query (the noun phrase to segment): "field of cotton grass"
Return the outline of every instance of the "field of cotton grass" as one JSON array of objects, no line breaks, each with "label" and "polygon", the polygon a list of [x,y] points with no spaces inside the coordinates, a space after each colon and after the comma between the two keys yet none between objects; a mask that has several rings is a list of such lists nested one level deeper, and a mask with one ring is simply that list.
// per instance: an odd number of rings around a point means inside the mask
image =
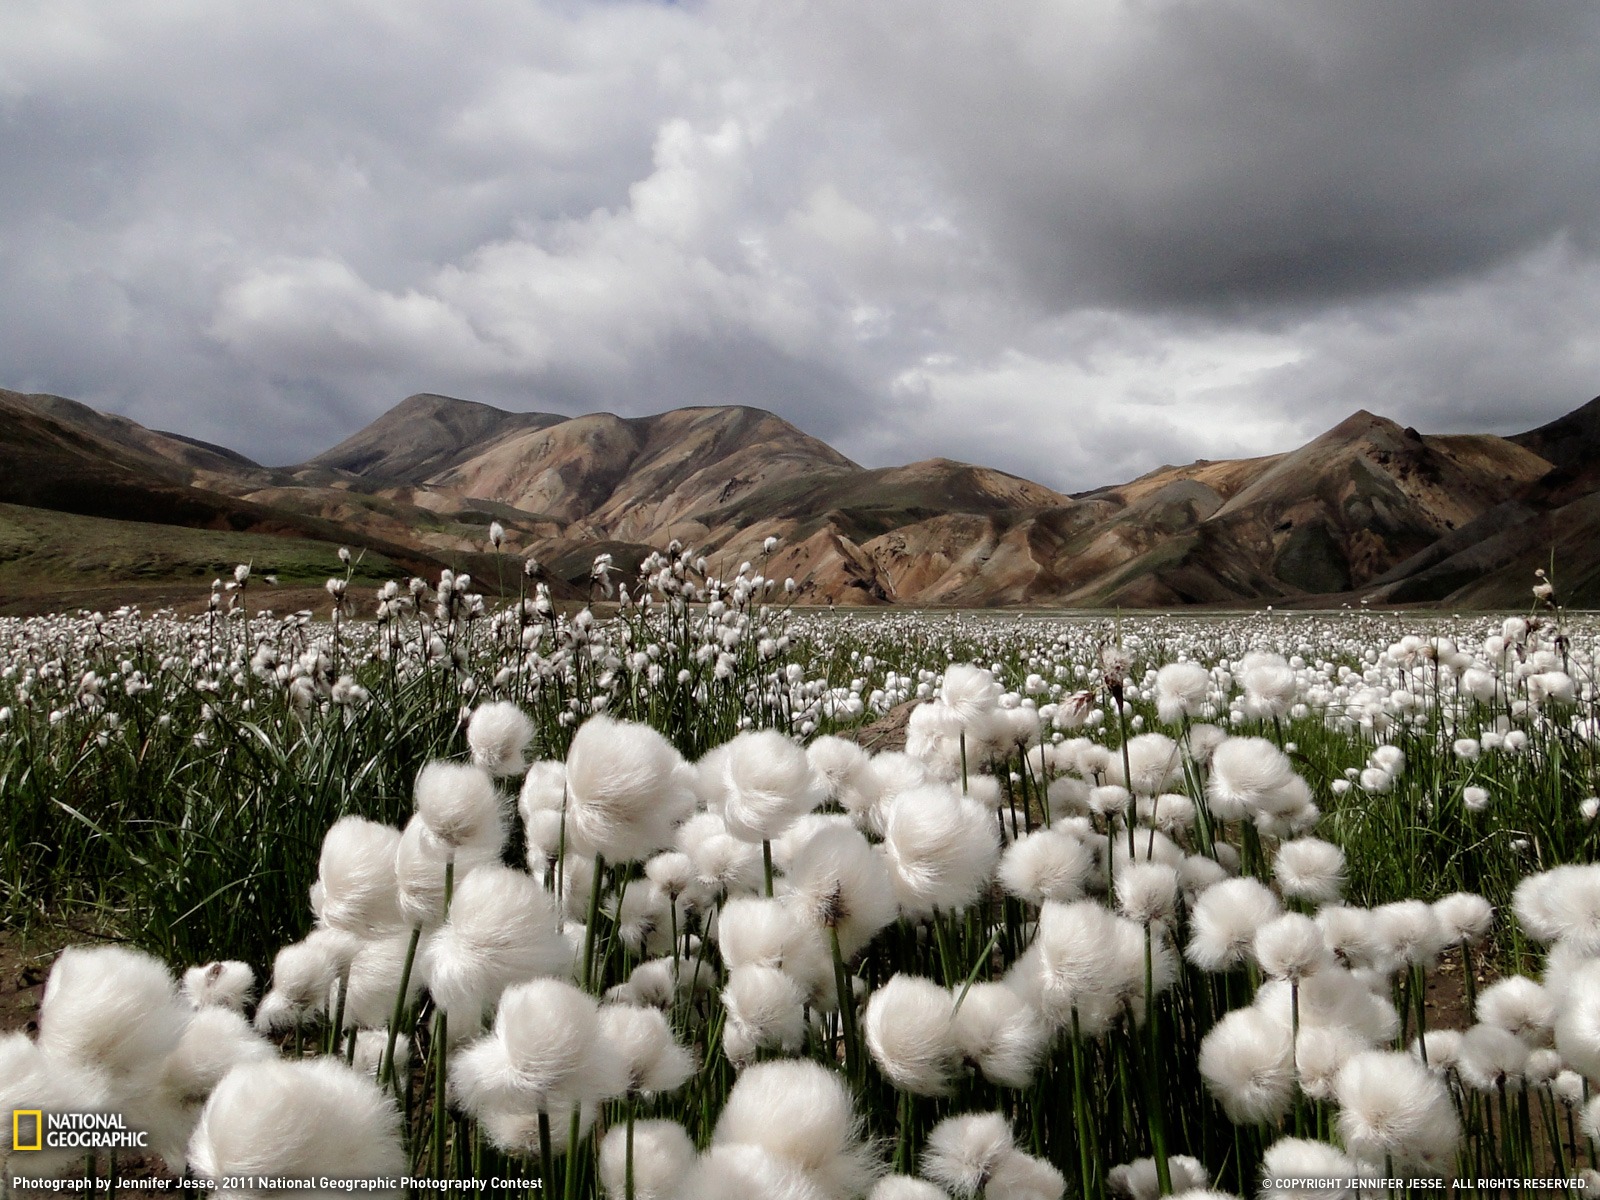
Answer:
[{"label": "field of cotton grass", "polygon": [[[249,615],[270,594],[242,566],[197,619],[125,611],[0,622],[0,908],[14,934],[76,943],[53,960],[35,1032],[0,1032],[0,1107],[114,1111],[149,1136],[168,1169],[204,1181],[267,1176],[324,1182],[292,1194],[340,1194],[336,1180],[535,1180],[488,1191],[661,1200],[902,1200],[1337,1194],[1306,1179],[1588,1178],[1600,1128],[1600,867],[1596,867],[1596,626],[1539,595],[1529,616],[1457,619],[1427,614],[1099,618],[942,614],[801,614],[756,562],[721,580],[676,546],[626,582],[597,560],[593,607],[556,606],[529,566],[519,600],[493,610],[465,576],[385,585],[371,615],[336,574],[327,614]],[[117,1161],[14,1150],[0,1127],[0,1176],[87,1171],[114,1185]]]}]

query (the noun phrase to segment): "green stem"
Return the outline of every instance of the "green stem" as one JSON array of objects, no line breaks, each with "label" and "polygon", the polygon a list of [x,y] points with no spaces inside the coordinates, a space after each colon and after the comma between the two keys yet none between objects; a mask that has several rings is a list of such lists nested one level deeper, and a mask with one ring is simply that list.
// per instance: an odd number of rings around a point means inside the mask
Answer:
[{"label": "green stem", "polygon": [[434,1079],[433,1148],[436,1177],[443,1178],[445,1173],[447,1115],[446,1096],[447,1072],[447,1017],[441,1009],[435,1012],[433,1030]]},{"label": "green stem", "polygon": [[1089,1120],[1085,1092],[1085,1069],[1079,1013],[1075,1004],[1072,1010],[1071,1052],[1073,1071],[1073,1096],[1074,1118],[1080,1162],[1081,1193],[1085,1198],[1097,1194],[1098,1181],[1091,1150],[1098,1148],[1098,1139],[1090,1136],[1091,1126]]},{"label": "green stem", "polygon": [[541,1162],[541,1180],[544,1185],[543,1191],[554,1194],[553,1154],[550,1121],[548,1112],[542,1107],[537,1115]]},{"label": "green stem", "polygon": [[604,855],[597,853],[594,862],[594,874],[585,932],[583,967],[583,983],[585,990],[594,991],[593,968],[595,941],[601,906],[602,878],[605,864]]},{"label": "green stem", "polygon": [[853,1087],[860,1084],[859,1059],[855,1023],[854,998],[840,948],[837,926],[830,925],[829,930],[842,1035],[845,1043],[846,1063],[847,1074]]},{"label": "green stem", "polygon": [[377,1082],[380,1087],[387,1085],[394,1077],[394,1058],[398,1033],[405,1011],[405,1002],[422,928],[418,926],[412,929],[404,962],[401,979],[389,1026],[384,1055],[380,1067]]},{"label": "green stem", "polygon": [[625,1189],[625,1200],[635,1200],[634,1141],[635,1117],[635,1101],[631,1092],[627,1100],[626,1111]]},{"label": "green stem", "polygon": [[580,1138],[581,1122],[581,1105],[574,1104],[569,1126],[569,1137],[566,1158],[566,1178],[565,1195],[568,1200],[578,1200],[579,1176],[577,1160],[577,1149]]}]

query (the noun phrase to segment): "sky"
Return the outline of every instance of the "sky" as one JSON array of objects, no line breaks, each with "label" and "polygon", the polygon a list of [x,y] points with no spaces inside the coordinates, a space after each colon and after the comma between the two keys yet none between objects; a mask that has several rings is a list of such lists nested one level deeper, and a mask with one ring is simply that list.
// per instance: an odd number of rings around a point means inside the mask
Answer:
[{"label": "sky", "polygon": [[671,4],[606,0],[5,0],[0,18],[0,387],[59,394],[284,465],[327,449],[414,392],[436,392],[526,411],[643,415],[694,403],[766,407],[869,467],[943,456],[999,467],[1070,492],[1126,479],[1164,463],[1288,450],[1362,407],[1430,432],[1516,432],[1552,419],[1600,394],[1600,7],[1589,0],[717,0]]}]

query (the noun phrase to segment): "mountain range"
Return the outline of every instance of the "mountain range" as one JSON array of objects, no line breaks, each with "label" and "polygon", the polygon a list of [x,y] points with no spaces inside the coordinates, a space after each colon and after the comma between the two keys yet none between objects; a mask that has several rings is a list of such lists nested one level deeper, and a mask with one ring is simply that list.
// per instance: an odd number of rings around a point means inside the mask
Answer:
[{"label": "mountain range", "polygon": [[[509,411],[430,393],[412,396],[342,443],[298,466],[268,468],[224,448],[148,428],[61,397],[0,391],[0,503],[13,509],[355,546],[398,569],[424,573],[451,564],[492,580],[506,563],[487,553],[486,526],[498,519],[516,563],[531,555],[560,593],[579,594],[595,554],[608,551],[624,571],[676,538],[728,570],[752,560],[771,578],[794,578],[802,603],[1142,607],[1431,603],[1456,608],[1526,605],[1535,568],[1551,569],[1562,600],[1589,608],[1600,600],[1600,398],[1549,424],[1514,436],[1425,434],[1361,410],[1300,448],[1273,456],[1162,467],[1127,483],[1069,495],[1002,471],[940,458],[894,468],[865,468],[770,412],[748,407],[685,408],[640,418]],[[0,525],[0,566],[19,553]],[[763,561],[763,540],[776,535],[780,548]],[[188,569],[204,575],[217,564],[202,560]]]}]

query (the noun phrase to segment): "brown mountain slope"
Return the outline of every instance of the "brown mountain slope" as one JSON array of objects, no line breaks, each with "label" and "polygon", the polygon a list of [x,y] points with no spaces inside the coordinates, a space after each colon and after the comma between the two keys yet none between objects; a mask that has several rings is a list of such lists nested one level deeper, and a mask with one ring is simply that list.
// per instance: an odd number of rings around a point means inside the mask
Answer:
[{"label": "brown mountain slope", "polygon": [[1375,597],[1387,602],[1431,602],[1463,607],[1525,603],[1534,569],[1545,569],[1556,582],[1562,602],[1587,607],[1600,606],[1600,438],[1600,398],[1555,421],[1505,440],[1556,464],[1506,501],[1392,568],[1379,579]]},{"label": "brown mountain slope", "polygon": [[417,552],[408,539],[396,542],[369,536],[361,530],[254,503],[180,482],[184,469],[145,449],[144,429],[129,435],[118,420],[111,428],[119,435],[116,441],[104,440],[93,431],[97,422],[79,419],[65,422],[51,415],[55,405],[36,405],[18,393],[0,392],[0,502],[71,514],[189,528],[307,538],[370,549],[417,572],[437,570],[437,561]]},{"label": "brown mountain slope", "polygon": [[[769,485],[792,479],[859,471],[847,458],[768,412],[740,407],[681,409],[651,417],[626,419],[603,413],[556,421],[547,426],[494,435],[459,455],[450,467],[423,480],[427,489],[468,497],[490,498],[565,524],[582,522],[582,535],[648,542],[680,524],[690,536],[703,536],[700,519],[708,512]],[[359,471],[367,478],[393,479],[383,464]]]},{"label": "brown mountain slope", "polygon": [[[675,537],[698,548],[723,572],[750,560],[771,577],[796,579],[802,601],[833,603],[1100,605],[1145,606],[1338,603],[1347,598],[1492,605],[1521,601],[1534,569],[1556,553],[1558,584],[1579,600],[1600,588],[1600,401],[1511,440],[1487,435],[1427,436],[1362,410],[1298,449],[1260,458],[1162,467],[1130,482],[1071,496],[1003,472],[945,459],[867,470],[771,413],[747,407],[689,408],[651,416],[517,414],[441,396],[415,395],[331,451],[297,468],[269,471],[239,457],[60,400],[0,393],[0,501],[217,528],[256,528],[454,557],[482,552],[490,520],[506,526],[508,553],[535,555],[557,577],[580,585],[601,548],[626,565]],[[775,534],[780,548],[766,557],[763,542]]]},{"label": "brown mountain slope", "polygon": [[424,393],[410,396],[370,425],[302,466],[308,468],[352,473],[393,483],[421,483],[430,476],[447,469],[488,442],[520,429],[541,428],[563,421],[563,417],[541,413],[513,413],[476,402]]},{"label": "brown mountain slope", "polygon": [[261,470],[260,465],[233,451],[178,434],[170,434],[149,429],[124,417],[103,413],[79,402],[50,394],[25,394],[0,389],[0,397],[15,409],[23,409],[44,417],[61,426],[77,430],[98,441],[118,448],[153,472],[186,482],[197,472],[235,473]]}]

